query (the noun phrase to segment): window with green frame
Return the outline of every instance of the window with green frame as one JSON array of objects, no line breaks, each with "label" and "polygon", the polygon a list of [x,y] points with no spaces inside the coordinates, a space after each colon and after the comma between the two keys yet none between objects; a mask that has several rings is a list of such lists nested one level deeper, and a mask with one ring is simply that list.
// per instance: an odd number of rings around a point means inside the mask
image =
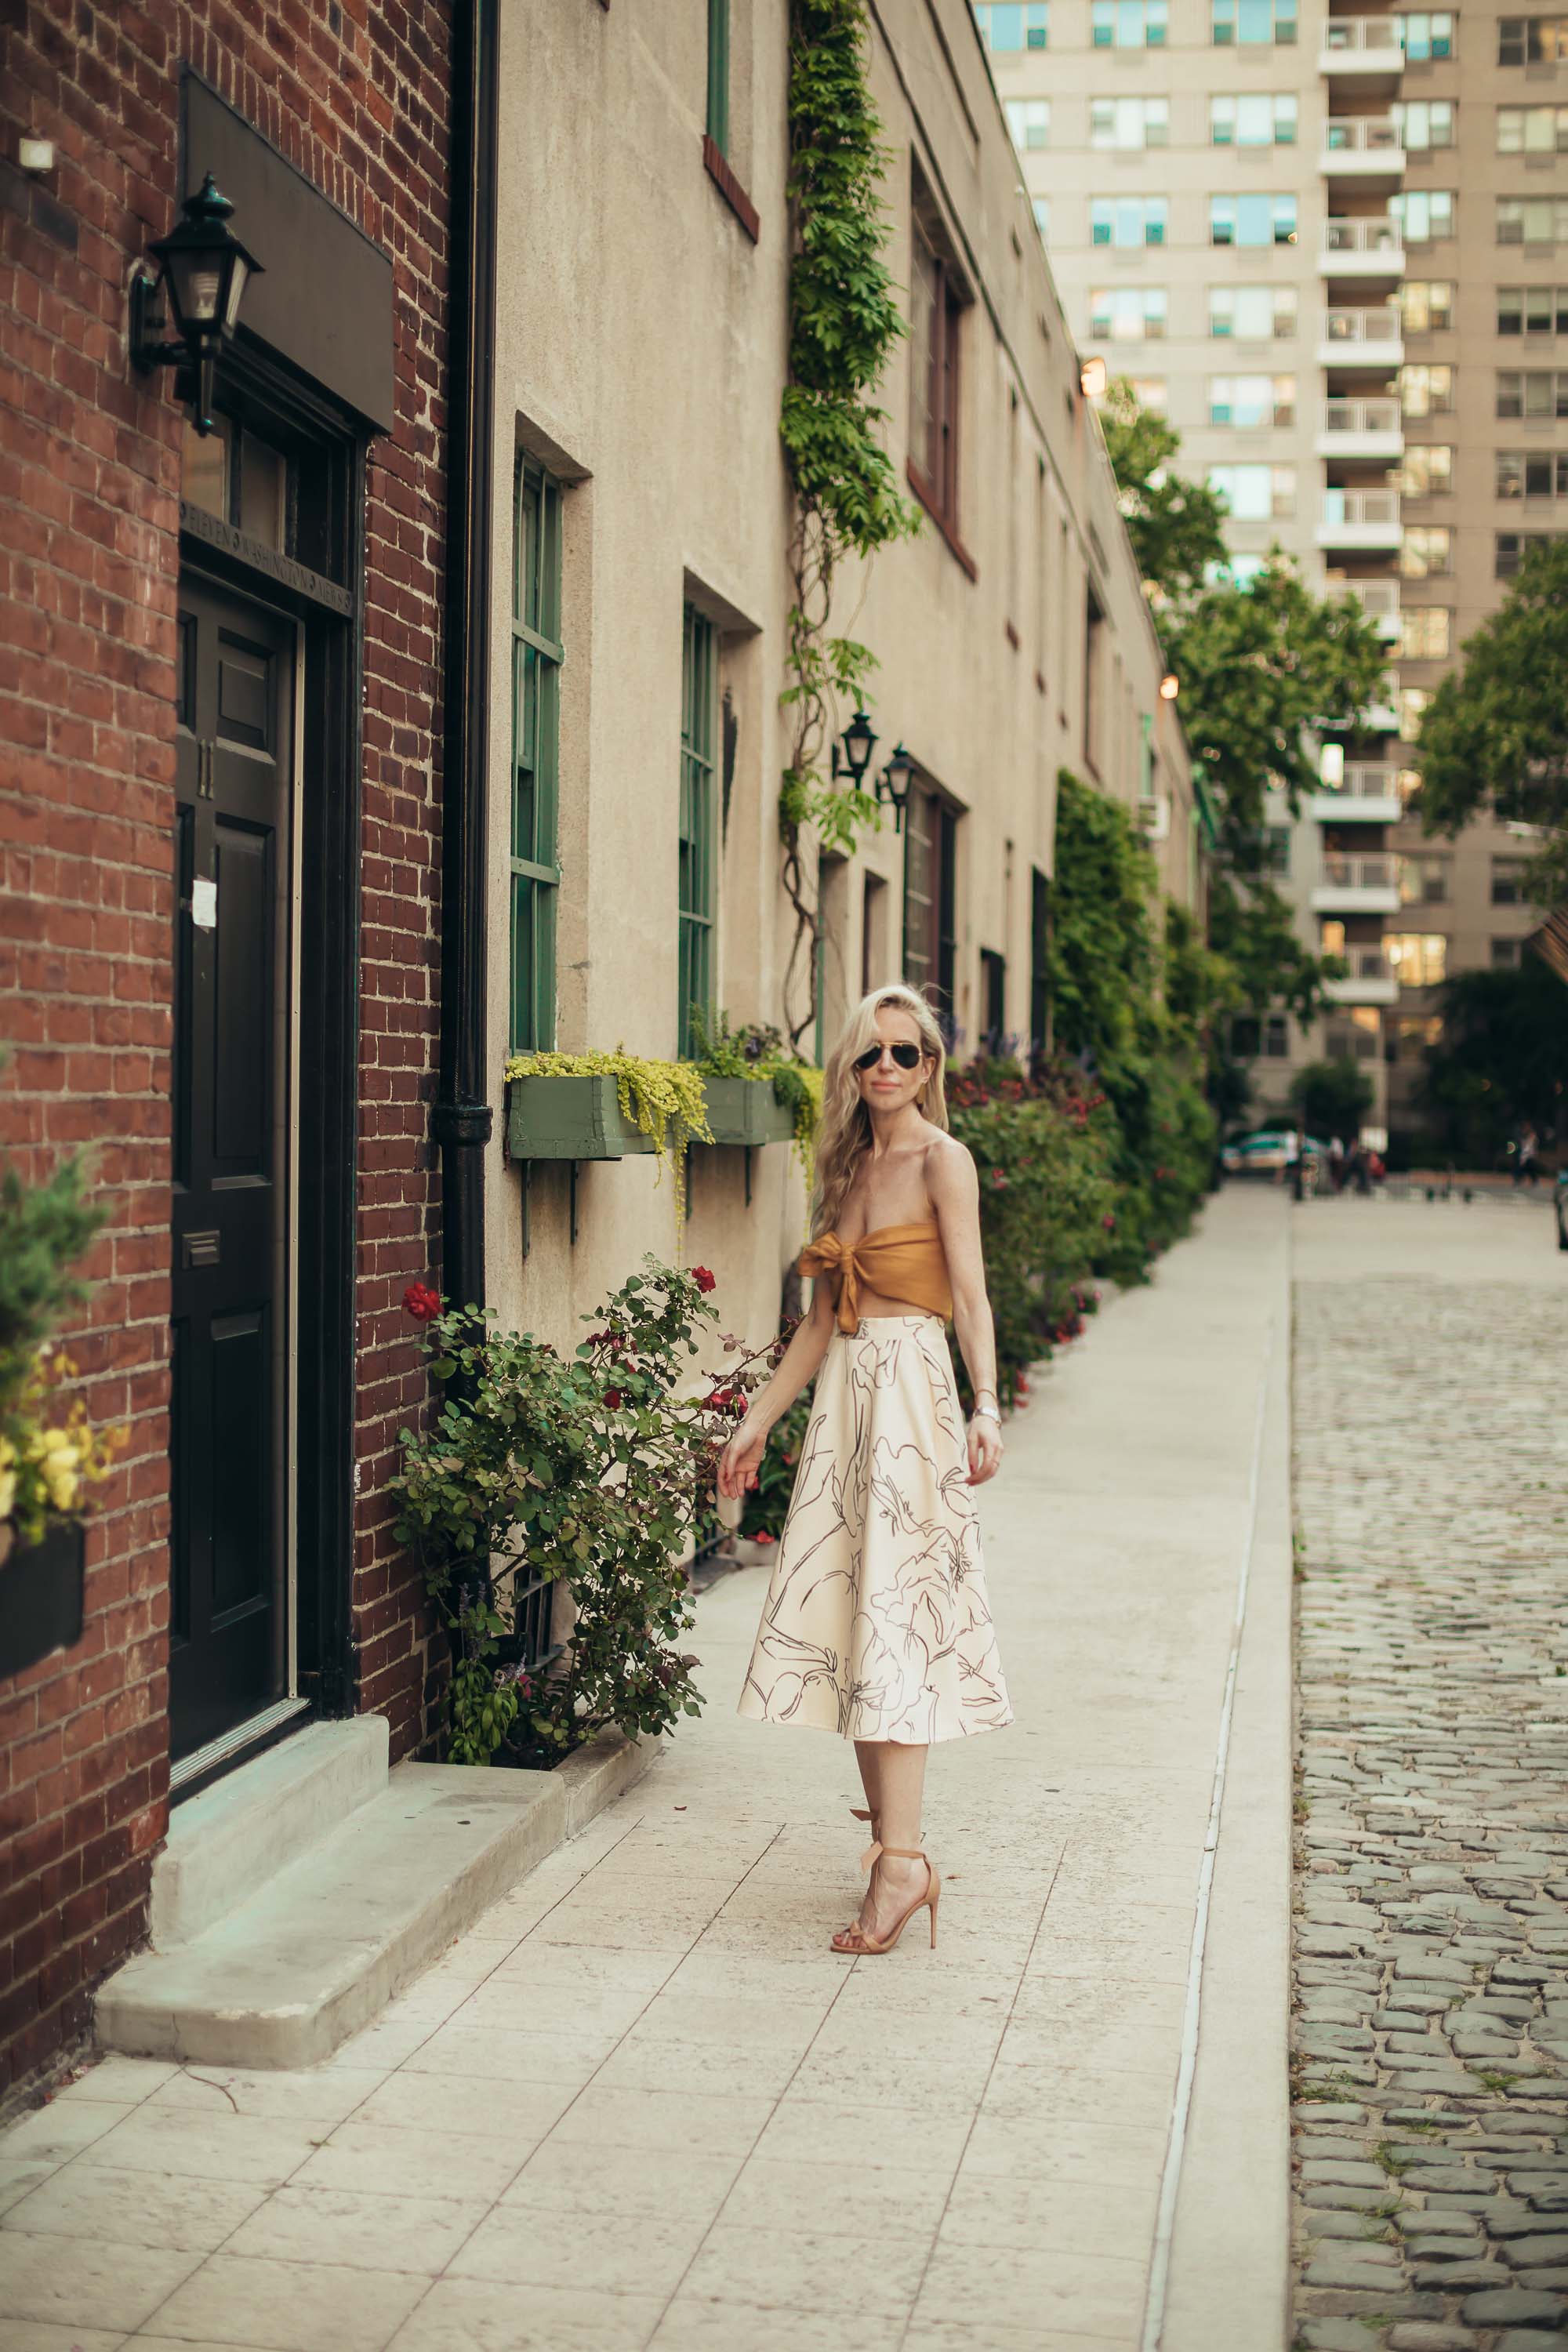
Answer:
[{"label": "window with green frame", "polygon": [[510,1044],[513,1051],[549,1050],[554,1044],[556,900],[560,874],[556,855],[559,714],[562,488],[538,463],[520,456],[515,477],[512,633],[512,799],[510,841]]},{"label": "window with green frame", "polygon": [[716,846],[715,803],[718,631],[689,602],[684,611],[679,836],[678,1055],[688,1057],[693,1051],[691,1012],[694,1003],[710,1021],[713,1011],[713,947]]},{"label": "window with green frame", "polygon": [[730,48],[730,0],[708,0],[708,77],[706,130],[721,154],[729,155]]}]

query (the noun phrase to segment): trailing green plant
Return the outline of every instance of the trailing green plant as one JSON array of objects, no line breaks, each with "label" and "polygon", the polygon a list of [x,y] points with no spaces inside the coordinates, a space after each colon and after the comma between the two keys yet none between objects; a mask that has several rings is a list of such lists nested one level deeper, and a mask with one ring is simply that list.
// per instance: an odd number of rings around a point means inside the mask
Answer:
[{"label": "trailing green plant", "polygon": [[[453,1309],[418,1283],[405,1295],[409,1312],[423,1323],[427,1369],[440,1398],[428,1430],[402,1432],[403,1468],[388,1484],[398,1498],[398,1536],[417,1559],[453,1647],[447,1739],[453,1761],[552,1765],[610,1723],[630,1734],[664,1732],[700,1704],[680,1638],[691,1623],[684,1561],[710,1493],[717,1454],[778,1346],[751,1354],[726,1339],[722,1370],[693,1383],[694,1366],[716,1318],[710,1300],[715,1279],[706,1269],[672,1269],[650,1256],[588,1321],[595,1326],[570,1358],[529,1334],[501,1333],[475,1307]],[[531,1671],[521,1658],[516,1595],[540,1580],[562,1585],[572,1601],[572,1627],[561,1654]]]},{"label": "trailing green plant", "polygon": [[794,1146],[809,1183],[813,1171],[815,1140],[822,1097],[822,1072],[795,1053],[775,1026],[755,1024],[733,1030],[727,1013],[720,1012],[715,1026],[701,1005],[693,1003],[689,1018],[696,1051],[693,1063],[705,1077],[736,1077],[771,1084],[775,1101],[792,1112]]},{"label": "trailing green plant", "polygon": [[660,1168],[668,1166],[675,1184],[678,1216],[685,1215],[685,1153],[691,1139],[711,1141],[700,1070],[693,1064],[629,1055],[618,1045],[614,1052],[594,1051],[579,1055],[551,1051],[512,1055],[505,1063],[504,1076],[509,1083],[536,1077],[611,1076],[615,1080],[622,1118],[649,1139]]},{"label": "trailing green plant", "polygon": [[[784,979],[786,1024],[795,1047],[816,1014],[820,947],[819,913],[807,877],[803,835],[809,827],[824,846],[847,854],[880,815],[873,794],[833,778],[827,749],[838,731],[839,704],[864,705],[876,661],[867,646],[830,628],[836,566],[847,554],[863,558],[920,527],[919,510],[902,494],[880,430],[887,416],[875,399],[894,346],[907,331],[885,258],[889,226],[881,192],[889,157],[867,80],[867,0],[790,0],[788,81],[790,257],[787,373],[779,428],[795,502],[789,552],[793,593],[786,636],[786,684],[780,700],[790,715],[791,744],[778,803],[785,886],[797,921]],[[789,1012],[790,994],[804,957],[806,982],[798,1019]]]}]

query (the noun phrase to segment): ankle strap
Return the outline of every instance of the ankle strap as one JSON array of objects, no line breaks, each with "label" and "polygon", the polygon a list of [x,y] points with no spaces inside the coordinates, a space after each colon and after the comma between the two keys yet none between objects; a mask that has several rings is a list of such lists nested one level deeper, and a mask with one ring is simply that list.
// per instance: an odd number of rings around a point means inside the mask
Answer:
[{"label": "ankle strap", "polygon": [[900,1849],[884,1844],[875,1838],[861,1855],[861,1867],[868,1872],[882,1854],[902,1858],[928,1860],[922,1849]]}]

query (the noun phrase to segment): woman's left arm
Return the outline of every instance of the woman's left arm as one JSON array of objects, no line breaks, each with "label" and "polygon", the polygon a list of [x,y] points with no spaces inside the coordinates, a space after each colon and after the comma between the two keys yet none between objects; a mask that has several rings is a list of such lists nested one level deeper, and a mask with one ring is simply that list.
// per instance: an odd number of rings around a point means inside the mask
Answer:
[{"label": "woman's left arm", "polygon": [[[954,1139],[945,1138],[929,1152],[926,1166],[927,1186],[941,1232],[953,1300],[955,1331],[977,1402],[1000,1410],[996,1389],[994,1321],[987,1296],[980,1227],[978,1176],[970,1152]],[[1002,1445],[999,1422],[979,1413],[970,1420],[967,1441],[971,1485],[985,1483],[1001,1465]]]}]

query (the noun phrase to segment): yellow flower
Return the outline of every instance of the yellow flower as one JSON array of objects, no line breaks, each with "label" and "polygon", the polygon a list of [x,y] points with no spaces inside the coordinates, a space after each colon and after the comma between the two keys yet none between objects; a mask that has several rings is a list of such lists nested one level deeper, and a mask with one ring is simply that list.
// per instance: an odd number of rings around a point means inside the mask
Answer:
[{"label": "yellow flower", "polygon": [[0,1521],[5,1521],[11,1517],[15,1507],[16,1486],[16,1473],[12,1469],[0,1467]]},{"label": "yellow flower", "polygon": [[79,1458],[78,1449],[68,1444],[50,1448],[42,1465],[41,1475],[51,1505],[56,1511],[64,1514],[70,1511],[75,1501],[78,1488],[77,1466]]}]

